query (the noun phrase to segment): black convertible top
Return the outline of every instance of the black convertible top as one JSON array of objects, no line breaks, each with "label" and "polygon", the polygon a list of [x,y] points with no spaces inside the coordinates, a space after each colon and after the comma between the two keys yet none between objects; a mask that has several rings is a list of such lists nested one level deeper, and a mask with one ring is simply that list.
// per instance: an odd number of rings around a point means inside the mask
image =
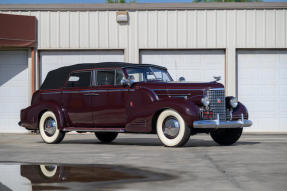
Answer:
[{"label": "black convertible top", "polygon": [[165,67],[149,64],[135,64],[120,62],[102,62],[100,63],[85,63],[62,67],[51,71],[49,72],[48,73],[40,89],[41,90],[53,89],[57,89],[62,88],[68,76],[72,71],[79,70],[89,69],[104,68],[114,68],[119,67],[117,68],[137,67],[156,67],[167,70],[166,69]]}]

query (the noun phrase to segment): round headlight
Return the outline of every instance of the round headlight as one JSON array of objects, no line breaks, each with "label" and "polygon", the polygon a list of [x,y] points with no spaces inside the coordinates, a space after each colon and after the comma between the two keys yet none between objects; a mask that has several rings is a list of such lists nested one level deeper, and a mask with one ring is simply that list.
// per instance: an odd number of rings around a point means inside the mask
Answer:
[{"label": "round headlight", "polygon": [[232,108],[236,108],[238,104],[238,99],[234,97],[235,98],[231,98],[229,102],[229,103]]},{"label": "round headlight", "polygon": [[209,98],[207,96],[203,96],[205,97],[202,97],[201,101],[204,106],[208,106],[210,103]]}]

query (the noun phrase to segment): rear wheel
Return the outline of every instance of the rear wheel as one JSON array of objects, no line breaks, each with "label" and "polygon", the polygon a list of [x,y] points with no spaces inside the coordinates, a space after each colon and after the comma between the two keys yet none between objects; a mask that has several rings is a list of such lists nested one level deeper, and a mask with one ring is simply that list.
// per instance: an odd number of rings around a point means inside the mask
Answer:
[{"label": "rear wheel", "polygon": [[49,111],[46,111],[41,117],[39,124],[39,126],[40,134],[45,143],[51,144],[60,143],[63,139],[65,135],[65,132],[59,130],[57,125],[57,121],[56,117],[53,112]]},{"label": "rear wheel", "polygon": [[56,175],[57,171],[57,166],[55,165],[40,165],[40,169],[43,175],[47,178],[52,178]]},{"label": "rear wheel", "polygon": [[243,128],[232,128],[232,129],[225,128],[223,129],[217,129],[210,132],[210,134],[213,140],[220,145],[222,145],[226,146],[231,145],[238,141],[242,134]]},{"label": "rear wheel", "polygon": [[103,143],[109,143],[113,141],[118,135],[118,133],[114,132],[96,132],[95,134],[98,139]]},{"label": "rear wheel", "polygon": [[156,129],[157,127],[157,134],[160,140],[165,146],[172,147],[178,147],[182,146],[189,140],[190,134],[190,129],[186,124],[184,120],[181,116],[180,114],[173,110],[169,109],[167,109],[162,112],[159,116],[157,122]]}]

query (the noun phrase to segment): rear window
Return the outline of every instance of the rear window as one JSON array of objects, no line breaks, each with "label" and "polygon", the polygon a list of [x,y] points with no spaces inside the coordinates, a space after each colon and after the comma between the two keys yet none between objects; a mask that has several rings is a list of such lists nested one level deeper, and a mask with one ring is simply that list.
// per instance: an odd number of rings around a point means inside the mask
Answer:
[{"label": "rear window", "polygon": [[91,71],[82,71],[80,72],[75,72],[71,73],[69,78],[67,82],[65,87],[71,88],[72,87],[89,87],[91,83]]},{"label": "rear window", "polygon": [[102,70],[100,71],[101,70],[97,71],[96,78],[97,85],[101,86],[102,85],[114,85],[115,79],[115,71],[113,70]]}]

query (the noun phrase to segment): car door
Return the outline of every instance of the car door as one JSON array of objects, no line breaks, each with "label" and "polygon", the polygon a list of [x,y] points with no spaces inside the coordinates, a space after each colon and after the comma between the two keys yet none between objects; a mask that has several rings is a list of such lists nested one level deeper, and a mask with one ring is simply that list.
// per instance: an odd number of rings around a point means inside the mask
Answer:
[{"label": "car door", "polygon": [[92,107],[90,107],[91,103],[91,97],[90,90],[92,82],[92,70],[83,70],[81,71],[76,71],[71,73],[67,81],[63,90],[63,105],[65,114],[70,127],[90,127],[94,126]]},{"label": "car door", "polygon": [[127,120],[126,102],[129,88],[124,86],[120,83],[124,76],[122,70],[123,69],[98,69],[94,71],[95,73],[95,83],[93,88],[95,93],[99,95],[92,97],[92,102],[94,114],[94,120],[97,127],[123,127]]}]

